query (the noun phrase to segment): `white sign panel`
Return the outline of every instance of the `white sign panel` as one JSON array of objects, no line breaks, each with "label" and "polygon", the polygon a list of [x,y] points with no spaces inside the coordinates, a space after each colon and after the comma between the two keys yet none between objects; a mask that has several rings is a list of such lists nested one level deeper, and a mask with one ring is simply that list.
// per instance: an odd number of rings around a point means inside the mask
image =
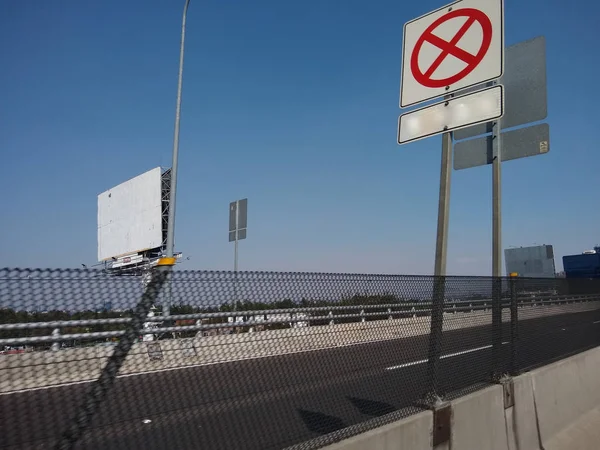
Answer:
[{"label": "white sign panel", "polygon": [[103,261],[128,255],[150,249],[161,247],[163,239],[162,220],[162,191],[161,168],[157,167],[98,195],[98,260]]},{"label": "white sign panel", "polygon": [[504,112],[504,98],[502,85],[497,85],[490,88],[450,99],[446,101],[408,112],[399,117],[398,128],[398,143],[403,144],[445,132],[500,118]]},{"label": "white sign panel", "polygon": [[499,78],[503,74],[504,60],[504,35],[503,0],[461,0],[406,23],[404,27],[400,98],[400,107],[404,108],[424,101],[452,93],[465,88]]}]

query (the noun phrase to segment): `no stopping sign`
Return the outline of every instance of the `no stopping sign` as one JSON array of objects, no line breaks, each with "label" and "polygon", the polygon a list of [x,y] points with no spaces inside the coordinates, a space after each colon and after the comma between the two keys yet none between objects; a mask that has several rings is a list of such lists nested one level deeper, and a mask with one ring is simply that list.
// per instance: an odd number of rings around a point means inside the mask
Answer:
[{"label": "no stopping sign", "polygon": [[401,95],[400,107],[405,107],[500,77],[503,71],[503,50],[504,46],[503,27],[503,7],[502,0],[461,0],[405,24],[404,31]]}]

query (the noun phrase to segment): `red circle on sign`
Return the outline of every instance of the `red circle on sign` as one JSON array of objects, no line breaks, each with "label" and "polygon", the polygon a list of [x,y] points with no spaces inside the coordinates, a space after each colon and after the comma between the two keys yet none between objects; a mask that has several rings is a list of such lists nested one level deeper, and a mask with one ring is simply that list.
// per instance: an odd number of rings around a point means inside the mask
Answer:
[{"label": "red circle on sign", "polygon": [[[416,81],[425,87],[436,88],[448,86],[461,80],[474,70],[483,59],[490,47],[492,36],[492,23],[486,14],[478,9],[470,8],[464,8],[447,13],[432,23],[418,39],[411,55],[411,71]],[[475,56],[457,46],[459,41],[476,21],[483,29],[483,37],[481,45]],[[463,70],[449,77],[442,79],[432,79],[431,77],[435,71],[450,54],[468,64]],[[433,34],[434,30],[443,23],[456,17],[468,17],[465,22],[450,42],[444,40]],[[441,53],[426,71],[422,72],[418,64],[419,53],[425,41],[441,49]]]}]

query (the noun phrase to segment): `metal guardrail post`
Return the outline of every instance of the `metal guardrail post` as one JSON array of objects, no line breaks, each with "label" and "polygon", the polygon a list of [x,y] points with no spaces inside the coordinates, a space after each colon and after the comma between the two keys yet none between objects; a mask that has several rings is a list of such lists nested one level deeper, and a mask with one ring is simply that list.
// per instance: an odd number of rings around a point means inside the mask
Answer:
[{"label": "metal guardrail post", "polygon": [[60,336],[60,328],[54,328],[52,332],[52,336],[56,338],[57,338],[57,341],[53,342],[51,348],[52,351],[56,351],[60,350],[61,343],[58,340],[58,339]]}]

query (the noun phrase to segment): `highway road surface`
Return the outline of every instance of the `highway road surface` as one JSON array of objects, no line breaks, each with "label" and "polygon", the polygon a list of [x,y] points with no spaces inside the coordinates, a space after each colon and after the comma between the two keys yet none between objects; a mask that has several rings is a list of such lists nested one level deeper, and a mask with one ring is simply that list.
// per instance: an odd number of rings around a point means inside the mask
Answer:
[{"label": "highway road surface", "polygon": [[[118,378],[77,449],[256,449],[281,449],[412,405],[426,389],[425,382],[428,335],[363,344],[347,347],[151,373]],[[21,449],[43,449],[52,447],[80,404],[90,382],[0,395],[0,448]],[[538,318],[520,322],[520,364],[523,368],[532,367],[600,344],[600,310]],[[443,389],[448,393],[485,381],[491,369],[491,326],[444,332],[441,377]],[[508,340],[510,327],[508,323],[503,325],[502,361],[507,364],[510,351]]]}]

